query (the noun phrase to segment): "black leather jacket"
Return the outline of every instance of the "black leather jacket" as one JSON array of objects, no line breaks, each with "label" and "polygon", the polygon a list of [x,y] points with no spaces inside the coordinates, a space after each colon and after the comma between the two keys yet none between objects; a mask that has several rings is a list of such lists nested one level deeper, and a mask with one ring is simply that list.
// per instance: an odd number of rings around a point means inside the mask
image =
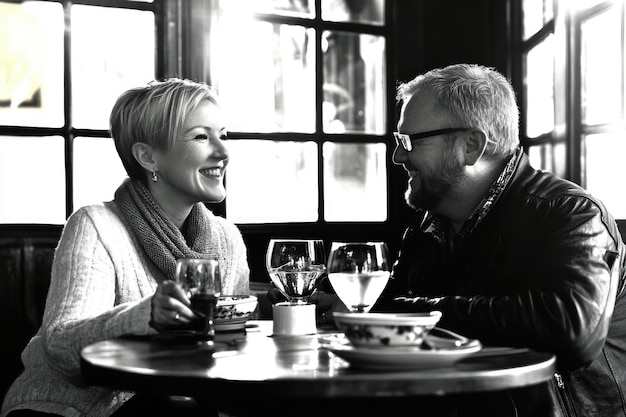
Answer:
[{"label": "black leather jacket", "polygon": [[[626,416],[626,299],[624,293],[624,246],[615,221],[600,202],[577,185],[548,173],[534,170],[523,154],[508,186],[487,215],[455,251],[447,255],[430,234],[423,233],[418,226],[420,218],[406,231],[391,279],[375,310],[415,311],[437,309],[444,313],[439,325],[480,340],[485,344],[526,347],[556,353],[558,372],[553,382],[516,393],[507,393],[516,410],[502,410],[498,415],[596,416],[601,417]],[[398,294],[416,298],[400,303],[390,301]]]}]

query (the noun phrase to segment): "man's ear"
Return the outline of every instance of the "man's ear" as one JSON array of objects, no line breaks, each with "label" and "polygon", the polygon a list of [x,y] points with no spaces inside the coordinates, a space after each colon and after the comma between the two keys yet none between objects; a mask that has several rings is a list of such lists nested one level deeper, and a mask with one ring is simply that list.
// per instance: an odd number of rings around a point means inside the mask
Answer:
[{"label": "man's ear", "polygon": [[485,133],[481,130],[475,129],[476,130],[471,130],[465,139],[464,156],[466,165],[471,166],[475,164],[483,155],[486,149],[487,144],[488,140]]},{"label": "man's ear", "polygon": [[157,163],[156,163],[154,150],[151,146],[146,143],[142,142],[137,142],[132,145],[132,153],[137,162],[145,169],[149,172],[158,171]]}]

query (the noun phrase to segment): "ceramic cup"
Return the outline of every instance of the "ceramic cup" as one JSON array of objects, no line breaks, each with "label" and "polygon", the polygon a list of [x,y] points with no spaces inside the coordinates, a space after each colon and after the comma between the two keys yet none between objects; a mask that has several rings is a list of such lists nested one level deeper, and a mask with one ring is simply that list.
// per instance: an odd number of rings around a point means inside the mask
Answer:
[{"label": "ceramic cup", "polygon": [[315,304],[297,304],[286,302],[282,302],[272,305],[273,317],[273,334],[277,336],[290,335],[301,335],[314,334],[317,332],[315,318]]}]

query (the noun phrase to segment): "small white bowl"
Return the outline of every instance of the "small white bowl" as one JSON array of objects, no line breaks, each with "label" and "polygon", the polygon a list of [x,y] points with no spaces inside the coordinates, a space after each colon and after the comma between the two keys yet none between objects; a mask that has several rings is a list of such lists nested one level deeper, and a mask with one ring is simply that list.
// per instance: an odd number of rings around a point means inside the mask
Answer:
[{"label": "small white bowl", "polygon": [[334,312],[333,316],[337,326],[355,347],[379,348],[394,347],[420,347],[424,338],[439,321],[442,315],[441,311],[432,311],[427,313],[348,313]]},{"label": "small white bowl", "polygon": [[218,297],[217,307],[214,316],[214,323],[216,331],[223,330],[236,330],[245,328],[245,322],[251,318],[257,308],[258,302],[257,297],[253,295],[228,295]]}]

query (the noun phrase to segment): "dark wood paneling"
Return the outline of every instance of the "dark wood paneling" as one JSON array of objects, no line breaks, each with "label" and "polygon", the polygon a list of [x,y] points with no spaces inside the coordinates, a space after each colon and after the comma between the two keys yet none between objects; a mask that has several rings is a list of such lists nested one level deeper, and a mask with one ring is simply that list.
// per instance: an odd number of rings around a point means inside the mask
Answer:
[{"label": "dark wood paneling", "polygon": [[4,397],[5,392],[22,369],[20,357],[22,351],[41,324],[50,278],[51,266],[60,231],[59,227],[54,226],[37,229],[27,225],[23,229],[15,228],[0,228],[0,332],[3,336],[3,341],[0,345],[0,398]]}]

